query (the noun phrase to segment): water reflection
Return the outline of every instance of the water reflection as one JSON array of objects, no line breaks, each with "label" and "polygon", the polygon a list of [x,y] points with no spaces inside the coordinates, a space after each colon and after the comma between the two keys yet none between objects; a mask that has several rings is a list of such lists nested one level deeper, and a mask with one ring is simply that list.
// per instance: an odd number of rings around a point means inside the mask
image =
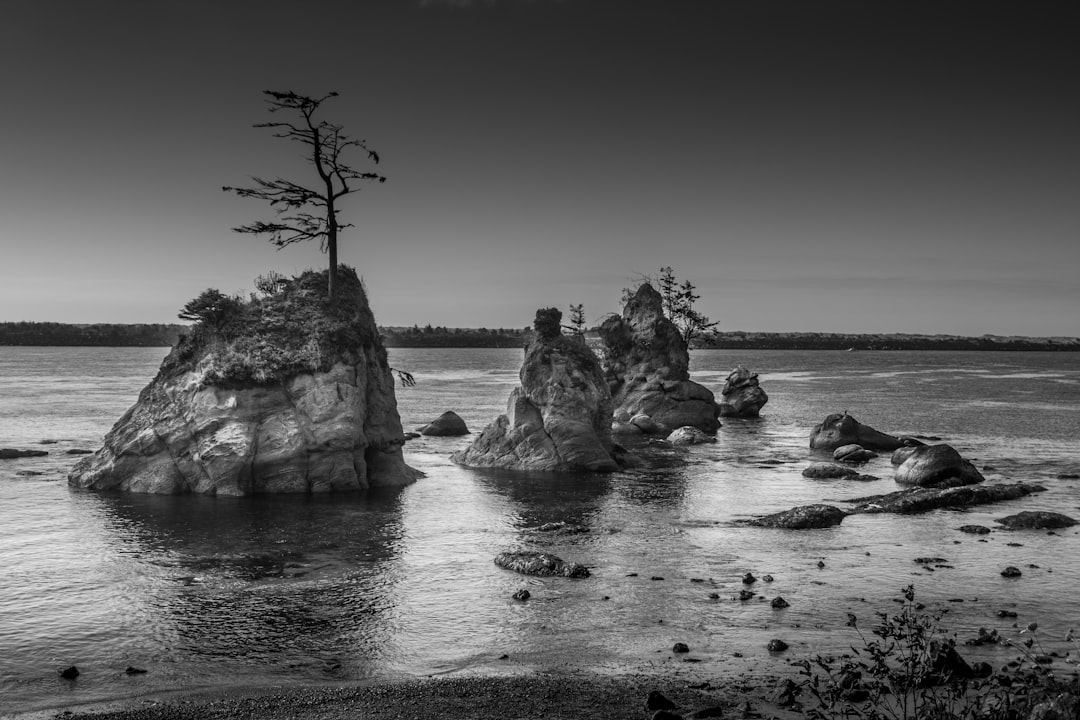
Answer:
[{"label": "water reflection", "polygon": [[129,557],[136,564],[123,580],[121,622],[144,622],[142,645],[128,650],[143,662],[153,664],[158,676],[186,684],[219,674],[305,673],[308,680],[337,675],[368,676],[386,654],[393,654],[393,629],[396,611],[395,589],[401,579],[400,548],[404,534],[400,490],[382,490],[364,494],[327,496],[230,498],[126,494],[95,496],[116,553]]}]

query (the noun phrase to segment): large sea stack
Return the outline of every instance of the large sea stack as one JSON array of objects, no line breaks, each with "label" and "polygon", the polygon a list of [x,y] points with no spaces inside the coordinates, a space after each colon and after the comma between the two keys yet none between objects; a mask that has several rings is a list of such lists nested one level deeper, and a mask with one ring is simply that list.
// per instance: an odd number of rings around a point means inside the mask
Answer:
[{"label": "large sea stack", "polygon": [[628,301],[621,316],[610,316],[599,326],[599,333],[604,345],[603,367],[614,404],[615,428],[632,432],[643,431],[667,434],[680,427],[689,426],[711,433],[719,428],[719,408],[711,391],[688,378],[689,355],[687,345],[675,325],[664,315],[662,296],[649,283],[643,283]]},{"label": "large sea stack", "polygon": [[488,467],[521,470],[610,472],[619,468],[614,458],[610,427],[612,411],[611,397],[598,361],[581,336],[564,336],[560,328],[561,314],[556,308],[537,310],[534,338],[527,347],[519,374],[521,385],[510,392],[506,413],[492,422],[468,448],[452,455],[453,461],[470,467]]},{"label": "large sea stack", "polygon": [[113,427],[100,450],[80,461],[69,474],[69,484],[78,488],[156,493],[193,493],[235,495],[321,492],[403,485],[419,475],[405,464],[401,450],[404,439],[396,404],[393,375],[362,285],[353,270],[343,266],[339,271],[336,307],[327,307],[326,272],[309,271],[293,279],[263,283],[264,296],[245,301],[208,291],[184,308],[200,320],[163,361],[157,376],[141,393],[136,403]]}]

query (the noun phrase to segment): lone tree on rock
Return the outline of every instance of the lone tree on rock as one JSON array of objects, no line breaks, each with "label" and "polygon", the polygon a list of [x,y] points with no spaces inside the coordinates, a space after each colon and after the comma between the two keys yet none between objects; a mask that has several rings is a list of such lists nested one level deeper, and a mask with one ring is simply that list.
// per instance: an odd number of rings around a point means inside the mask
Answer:
[{"label": "lone tree on rock", "polygon": [[274,137],[283,138],[306,145],[304,153],[314,167],[318,181],[314,188],[283,178],[268,180],[252,176],[256,187],[242,188],[225,186],[224,191],[268,201],[278,215],[274,222],[260,221],[234,228],[237,232],[269,236],[269,240],[279,248],[303,241],[319,239],[323,251],[329,254],[328,297],[331,306],[336,302],[337,256],[338,231],[353,225],[339,222],[338,216],[340,199],[361,189],[362,183],[372,181],[385,182],[386,177],[374,172],[362,172],[346,162],[345,155],[358,151],[365,153],[374,164],[379,164],[379,155],[367,147],[365,140],[357,140],[343,132],[343,126],[314,118],[323,102],[338,95],[335,91],[314,99],[295,92],[264,91],[271,113],[285,112],[295,117],[291,120],[257,123],[253,126],[275,129]]}]

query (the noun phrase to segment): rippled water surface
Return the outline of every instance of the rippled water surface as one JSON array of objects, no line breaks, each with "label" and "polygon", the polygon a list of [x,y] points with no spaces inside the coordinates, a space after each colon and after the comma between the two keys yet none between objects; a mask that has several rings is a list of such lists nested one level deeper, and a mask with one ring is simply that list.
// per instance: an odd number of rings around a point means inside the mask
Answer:
[{"label": "rippled water surface", "polygon": [[[995,526],[994,519],[1024,509],[1050,509],[1080,517],[1080,480],[1059,477],[1080,474],[1080,362],[1075,354],[977,353],[697,351],[692,356],[692,377],[716,391],[737,362],[757,371],[770,398],[759,421],[725,421],[716,444],[676,450],[656,443],[632,448],[647,459],[643,467],[610,475],[524,475],[459,468],[447,459],[470,438],[421,438],[406,444],[406,459],[427,476],[403,490],[329,497],[214,498],[92,494],[68,490],[64,477],[77,458],[67,450],[93,449],[153,375],[166,349],[0,348],[0,447],[46,448],[48,457],[0,461],[0,714],[177,688],[327,682],[465,671],[501,672],[530,667],[580,667],[613,672],[682,663],[669,652],[674,641],[687,642],[702,672],[785,663],[763,647],[774,636],[790,642],[788,657],[846,648],[845,612],[867,616],[890,608],[900,588],[914,582],[921,600],[949,610],[948,625],[962,638],[981,626],[1016,632],[996,611],[1012,608],[1023,622],[1037,619],[1049,639],[1080,623],[1074,592],[1080,585],[1080,534],[995,531],[981,538],[956,531],[963,523]],[[833,529],[797,532],[740,527],[733,521],[798,505],[895,490],[887,457],[872,461],[865,471],[883,478],[872,482],[807,480],[800,471],[813,459],[807,445],[808,430],[828,413],[844,411],[885,432],[939,436],[976,462],[990,481],[1039,481],[1048,492],[1004,505],[913,516],[853,516]],[[502,411],[522,360],[521,350],[390,350],[392,364],[415,374],[417,387],[398,389],[399,409],[407,431],[453,408],[476,433]],[[587,580],[526,578],[501,570],[491,562],[498,551],[538,547],[593,568]],[[590,533],[545,537],[528,529],[551,520],[587,525]],[[746,571],[776,579],[754,585],[762,600],[737,600]],[[58,678],[56,670],[75,663],[82,673],[75,683]],[[1023,568],[1023,578],[1008,581],[998,574],[1006,564]],[[780,612],[765,602],[779,594],[791,604]],[[945,559],[926,570],[913,559],[927,556]],[[533,594],[525,604],[509,597],[522,586]]]}]

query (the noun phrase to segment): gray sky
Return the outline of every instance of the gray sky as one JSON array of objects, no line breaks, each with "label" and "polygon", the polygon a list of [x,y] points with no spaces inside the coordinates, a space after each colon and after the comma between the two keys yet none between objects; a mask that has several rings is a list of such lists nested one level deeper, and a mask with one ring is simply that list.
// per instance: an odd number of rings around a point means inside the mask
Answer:
[{"label": "gray sky", "polygon": [[699,287],[701,309],[728,330],[1080,335],[1080,93],[1076,92],[1077,28],[1066,3],[766,0],[632,1],[561,0],[290,2],[5,0],[0,28],[0,71],[6,93],[0,112],[0,244],[5,272],[0,288],[0,319],[72,322],[172,322],[183,303],[208,287],[247,293],[254,277],[271,269],[289,274],[326,263],[315,243],[276,250],[262,239],[230,232],[233,226],[274,216],[266,205],[220,191],[256,175],[310,178],[296,147],[250,125],[268,119],[261,90],[339,91],[324,113],[379,152],[387,180],[347,200],[340,259],[362,273],[379,324],[514,327],[530,324],[536,308],[583,302],[590,322],[617,308],[622,288],[668,264]]}]

